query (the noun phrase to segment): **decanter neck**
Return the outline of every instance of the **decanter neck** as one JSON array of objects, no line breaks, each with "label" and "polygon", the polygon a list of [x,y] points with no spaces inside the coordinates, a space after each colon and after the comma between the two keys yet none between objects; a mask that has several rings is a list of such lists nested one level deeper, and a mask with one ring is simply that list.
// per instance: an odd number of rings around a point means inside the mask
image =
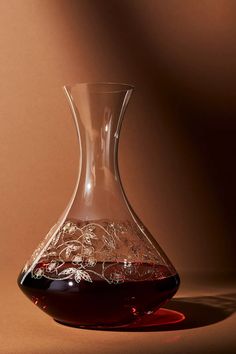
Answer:
[{"label": "decanter neck", "polygon": [[[119,175],[117,158],[119,135],[125,110],[132,92],[132,88],[126,85],[110,84],[78,84],[71,88],[65,86],[65,91],[71,107],[79,139],[80,147],[80,170],[78,188],[74,203],[75,205],[82,204],[85,212],[91,214],[91,209],[102,211],[101,203],[106,204],[105,209],[110,208],[112,202],[118,202],[122,194],[122,188]],[[95,207],[99,205],[99,209]],[[103,212],[107,214],[107,210]]]}]

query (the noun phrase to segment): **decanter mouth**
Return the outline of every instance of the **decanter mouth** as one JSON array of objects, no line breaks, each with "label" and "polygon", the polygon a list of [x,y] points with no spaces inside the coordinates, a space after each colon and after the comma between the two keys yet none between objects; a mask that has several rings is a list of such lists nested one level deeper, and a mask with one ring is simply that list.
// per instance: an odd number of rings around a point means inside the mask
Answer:
[{"label": "decanter mouth", "polygon": [[82,83],[77,83],[69,85],[64,85],[63,88],[70,91],[76,88],[87,89],[91,92],[100,93],[118,93],[132,91],[134,90],[134,86],[130,84],[125,83],[109,82],[84,82]]}]

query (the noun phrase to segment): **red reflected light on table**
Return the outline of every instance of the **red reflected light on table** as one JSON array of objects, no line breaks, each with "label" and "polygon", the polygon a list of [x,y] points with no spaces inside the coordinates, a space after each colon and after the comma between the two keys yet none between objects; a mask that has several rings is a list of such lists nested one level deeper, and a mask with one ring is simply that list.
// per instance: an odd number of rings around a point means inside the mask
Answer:
[{"label": "red reflected light on table", "polygon": [[136,321],[124,327],[130,329],[142,329],[161,326],[160,327],[170,326],[181,322],[185,320],[185,315],[180,312],[163,308],[161,308],[152,314],[147,315],[140,318]]}]

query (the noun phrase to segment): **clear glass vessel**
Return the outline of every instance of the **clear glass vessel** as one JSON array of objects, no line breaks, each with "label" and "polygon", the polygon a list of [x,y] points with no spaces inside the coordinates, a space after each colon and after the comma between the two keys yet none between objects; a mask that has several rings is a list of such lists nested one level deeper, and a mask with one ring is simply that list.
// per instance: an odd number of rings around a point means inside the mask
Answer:
[{"label": "clear glass vessel", "polygon": [[71,109],[77,131],[80,150],[80,163],[78,180],[72,197],[64,213],[35,251],[19,275],[18,283],[22,291],[40,308],[59,322],[73,326],[95,328],[107,328],[120,326],[129,323],[146,314],[150,314],[162,305],[175,294],[179,286],[179,277],[175,269],[156,241],[139,219],[131,207],[123,190],[118,169],[118,144],[123,117],[133,89],[130,85],[114,83],[85,83],[63,87]]}]

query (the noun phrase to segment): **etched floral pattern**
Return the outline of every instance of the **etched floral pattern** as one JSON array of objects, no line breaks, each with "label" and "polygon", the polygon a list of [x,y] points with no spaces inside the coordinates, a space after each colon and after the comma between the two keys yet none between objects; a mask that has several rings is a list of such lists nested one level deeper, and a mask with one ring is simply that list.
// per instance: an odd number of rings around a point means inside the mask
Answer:
[{"label": "etched floral pattern", "polygon": [[[117,222],[104,220],[103,221],[74,223],[68,219],[54,234],[55,226],[49,233],[44,241],[40,244],[23,270],[23,272],[30,271],[33,278],[38,279],[44,277],[49,279],[58,280],[72,279],[78,283],[82,280],[92,282],[94,278],[101,278],[112,284],[119,284],[125,281],[131,275],[135,267],[131,265],[137,262],[151,262],[160,263],[160,258],[155,249],[146,242],[130,222]],[[124,264],[122,269],[120,263]]]}]

